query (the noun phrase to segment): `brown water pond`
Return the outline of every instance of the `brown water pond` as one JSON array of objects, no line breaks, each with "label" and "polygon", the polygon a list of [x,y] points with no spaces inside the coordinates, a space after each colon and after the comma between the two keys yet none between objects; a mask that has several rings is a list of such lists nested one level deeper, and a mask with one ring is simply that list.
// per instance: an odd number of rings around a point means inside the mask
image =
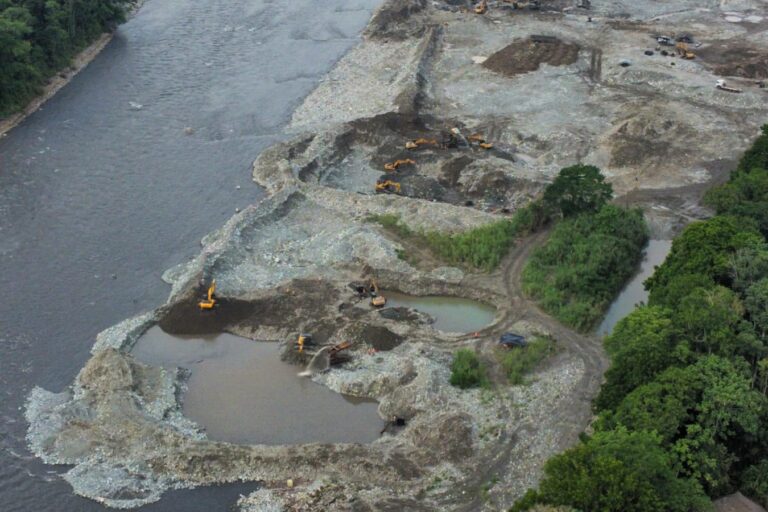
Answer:
[{"label": "brown water pond", "polygon": [[376,401],[342,395],[297,374],[304,369],[282,362],[279,357],[279,344],[254,341],[228,334],[221,334],[211,337],[182,337],[170,335],[155,326],[139,339],[132,352],[137,359],[145,363],[167,367],[184,367],[191,371],[187,390],[183,397],[183,413],[205,429],[211,439],[238,443],[275,445],[319,442],[324,443],[369,443],[378,437],[384,422],[378,415]]}]

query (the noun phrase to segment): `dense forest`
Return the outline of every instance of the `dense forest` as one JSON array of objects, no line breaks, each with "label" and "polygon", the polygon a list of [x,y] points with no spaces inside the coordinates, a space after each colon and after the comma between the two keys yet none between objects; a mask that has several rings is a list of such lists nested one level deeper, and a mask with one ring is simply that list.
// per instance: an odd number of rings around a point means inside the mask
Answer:
[{"label": "dense forest", "polygon": [[729,182],[710,191],[704,199],[719,213],[711,219],[691,224],[673,242],[671,253],[645,285],[650,294],[647,303],[620,322],[604,344],[613,362],[595,405],[598,416],[592,436],[584,436],[580,444],[548,461],[539,489],[528,493],[512,510],[529,510],[539,504],[557,505],[560,509],[607,512],[663,510],[685,512],[711,509],[710,500],[737,490],[768,506],[768,254],[768,222],[768,125],[732,173]]},{"label": "dense forest", "polygon": [[112,30],[125,19],[126,10],[135,0],[0,0],[0,118],[20,109],[35,96],[50,77],[68,65],[72,57],[104,32]]}]

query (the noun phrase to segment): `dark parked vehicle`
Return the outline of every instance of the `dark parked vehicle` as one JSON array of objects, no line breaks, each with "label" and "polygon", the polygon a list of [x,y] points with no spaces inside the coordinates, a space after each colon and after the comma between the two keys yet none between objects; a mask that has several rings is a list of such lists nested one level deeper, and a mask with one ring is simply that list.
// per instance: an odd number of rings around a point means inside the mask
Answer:
[{"label": "dark parked vehicle", "polygon": [[499,340],[499,344],[505,347],[510,348],[519,347],[523,347],[527,346],[527,342],[524,336],[512,333],[505,333],[501,335]]}]

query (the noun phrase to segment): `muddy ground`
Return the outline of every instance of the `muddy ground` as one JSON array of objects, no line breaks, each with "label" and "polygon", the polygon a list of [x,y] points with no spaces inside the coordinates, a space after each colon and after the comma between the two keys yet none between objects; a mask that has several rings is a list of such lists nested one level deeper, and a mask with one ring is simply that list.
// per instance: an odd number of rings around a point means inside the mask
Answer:
[{"label": "muddy ground", "polygon": [[[575,442],[591,420],[590,406],[607,364],[599,340],[564,329],[520,293],[520,273],[531,251],[546,240],[542,234],[519,241],[497,271],[486,275],[444,266],[429,251],[370,222],[371,215],[396,214],[413,229],[460,231],[506,217],[538,194],[562,166],[583,162],[600,166],[614,186],[621,204],[643,206],[656,237],[671,236],[689,221],[707,215],[699,201],[706,188],[722,180],[767,117],[766,91],[755,84],[768,43],[765,4],[757,1],[592,1],[590,10],[566,1],[542,1],[539,9],[490,0],[486,14],[475,14],[472,1],[388,0],[374,16],[360,45],[347,55],[293,114],[294,139],[265,150],[254,162],[253,180],[268,191],[268,199],[243,211],[205,239],[199,257],[164,274],[172,289],[167,305],[105,331],[98,337],[93,357],[70,388],[59,395],[37,388],[28,401],[29,445],[46,463],[74,465],[65,477],[77,493],[123,509],[158,499],[166,489],[244,480],[260,481],[263,489],[240,501],[242,510],[504,510],[539,480],[544,460]],[[300,332],[311,332],[318,345],[352,341],[347,362],[311,378],[338,392],[377,399],[381,418],[399,417],[407,422],[369,445],[244,446],[217,442],[181,414],[185,374],[138,364],[129,353],[138,336],[155,323],[176,334],[207,334],[226,331],[253,339],[280,341],[287,358],[302,369],[307,357],[295,357],[293,345]],[[494,323],[475,335],[439,332],[424,315],[412,310],[375,310],[355,289],[374,276],[383,289],[422,295],[448,295],[484,301],[498,309]],[[552,336],[560,350],[522,386],[509,386],[498,362],[497,336],[506,331]],[[451,354],[459,347],[473,348],[488,366],[493,389],[461,391],[449,385]],[[685,60],[658,46],[655,36],[690,34],[697,59]],[[216,279],[219,307],[201,313],[196,305],[211,279]],[[743,89],[741,95],[716,90],[718,77]],[[378,193],[377,179],[400,184]],[[425,138],[415,149],[406,143]]]}]

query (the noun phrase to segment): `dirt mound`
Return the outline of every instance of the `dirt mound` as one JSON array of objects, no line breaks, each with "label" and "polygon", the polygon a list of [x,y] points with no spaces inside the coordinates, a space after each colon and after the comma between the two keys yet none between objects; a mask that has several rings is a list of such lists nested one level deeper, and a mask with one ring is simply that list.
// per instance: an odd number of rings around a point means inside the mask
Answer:
[{"label": "dirt mound", "polygon": [[367,343],[378,351],[386,351],[391,350],[400,345],[403,341],[403,337],[394,333],[387,328],[364,323],[360,323],[350,327],[346,334],[357,341],[361,341]]},{"label": "dirt mound", "polygon": [[762,50],[746,46],[735,46],[731,44],[723,43],[712,45],[696,51],[697,56],[701,58],[715,73],[721,76],[729,76],[760,80],[768,78],[768,55]]},{"label": "dirt mound", "polygon": [[530,38],[518,40],[514,42],[490,56],[483,64],[485,68],[509,77],[515,76],[537,70],[544,63],[554,66],[573,64],[577,59],[580,47],[576,44],[566,43],[554,37],[544,36],[531,36]]}]

